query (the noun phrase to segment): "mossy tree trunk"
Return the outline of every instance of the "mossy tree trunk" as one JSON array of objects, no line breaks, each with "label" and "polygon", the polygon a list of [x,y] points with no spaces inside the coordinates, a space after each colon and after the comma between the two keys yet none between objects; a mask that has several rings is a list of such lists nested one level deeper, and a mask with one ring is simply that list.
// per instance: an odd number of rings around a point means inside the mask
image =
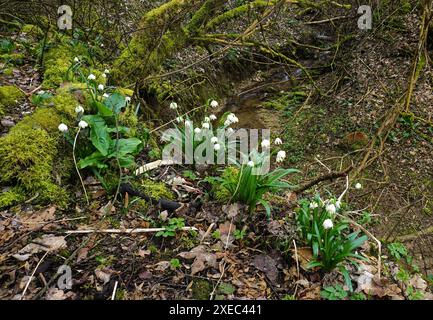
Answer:
[{"label": "mossy tree trunk", "polygon": [[[201,34],[206,33],[210,28],[214,28],[225,21],[235,18],[254,8],[274,5],[278,2],[274,0],[270,1],[261,0],[259,1],[254,1],[246,5],[241,5],[231,10],[226,11],[222,13],[218,13],[219,9],[226,3],[222,0],[171,0],[163,5],[145,14],[138,26],[138,30],[132,38],[128,46],[121,54],[114,64],[113,76],[118,81],[130,81],[144,76],[145,77],[157,71],[161,63],[171,56],[177,51],[187,46],[195,43],[194,38]],[[198,10],[192,15],[190,19],[185,19],[185,15],[189,12],[193,11],[194,7]]]}]

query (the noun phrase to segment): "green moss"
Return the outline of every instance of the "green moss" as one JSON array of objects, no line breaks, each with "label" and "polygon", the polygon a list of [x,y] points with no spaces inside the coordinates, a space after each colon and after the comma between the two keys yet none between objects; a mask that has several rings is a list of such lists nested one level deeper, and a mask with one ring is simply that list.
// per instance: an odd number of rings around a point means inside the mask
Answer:
[{"label": "green moss", "polygon": [[6,53],[0,55],[0,61],[2,61],[5,63],[7,63],[15,65],[22,65],[24,62],[24,54],[20,53]]},{"label": "green moss", "polygon": [[117,88],[117,90],[116,91],[121,94],[125,96],[132,97],[134,93],[134,91],[130,89],[124,88]]},{"label": "green moss", "polygon": [[170,191],[165,183],[161,182],[156,182],[152,180],[148,179],[145,179],[140,182],[142,183],[138,185],[138,187],[142,193],[143,192],[146,195],[158,200],[158,199],[163,198],[171,200],[174,199],[174,194]]},{"label": "green moss", "polygon": [[13,187],[6,191],[1,194],[0,195],[0,208],[3,208],[8,207],[17,203],[26,199],[25,198],[23,191],[18,187]]},{"label": "green moss", "polygon": [[48,51],[45,55],[44,66],[45,66],[44,79],[42,86],[44,88],[48,88],[57,87],[64,82],[67,73],[75,56],[74,53],[69,46],[65,45],[58,45]]},{"label": "green moss", "polygon": [[0,89],[0,104],[7,107],[9,106],[13,106],[17,105],[20,101],[24,99],[25,95],[22,91],[15,86],[1,86]]},{"label": "green moss", "polygon": [[75,116],[75,107],[79,104],[73,95],[69,93],[65,92],[61,92],[60,94],[55,95],[52,99],[53,105],[54,103],[54,108],[59,112],[70,117],[70,118],[74,118]]},{"label": "green moss", "polygon": [[212,29],[226,21],[231,20],[244,14],[248,11],[256,8],[263,7],[267,7],[275,4],[278,1],[272,0],[255,0],[255,1],[236,7],[221,14],[211,20],[206,26],[207,29]]},{"label": "green moss", "polygon": [[121,124],[122,125],[127,127],[130,128],[130,132],[126,136],[131,137],[136,136],[137,131],[138,119],[135,113],[134,106],[130,105],[128,105],[125,110],[125,111],[120,114],[119,120]]},{"label": "green moss", "polygon": [[24,129],[43,129],[49,132],[56,132],[59,124],[63,121],[60,116],[55,110],[45,107],[40,107],[31,115],[26,117],[18,123],[20,129],[26,128]]},{"label": "green moss", "polygon": [[[145,201],[146,200],[140,198],[140,199],[135,200],[131,205],[131,202],[129,206],[128,209],[130,211],[134,211],[142,213],[146,213],[148,211],[149,207],[149,203]],[[131,201],[131,199],[129,200]]]},{"label": "green moss", "polygon": [[12,76],[13,74],[13,69],[11,68],[7,68],[3,69],[3,74],[7,76]]},{"label": "green moss", "polygon": [[[45,54],[44,65],[45,70],[44,73],[44,80],[42,84],[42,88],[48,88],[59,87],[65,80],[73,81],[71,67],[73,63],[73,59],[77,56],[81,56],[86,54],[85,48],[81,46],[72,46],[64,42],[53,47]],[[92,70],[97,77],[100,83],[105,83],[106,80],[101,76],[102,72]]]},{"label": "green moss", "polygon": [[28,24],[27,24],[23,26],[21,30],[22,32],[27,34],[27,35],[32,37],[36,39],[41,38],[44,34],[44,33],[40,27],[34,25]]},{"label": "green moss", "polygon": [[[154,32],[154,26],[162,24],[166,21],[180,21],[176,19],[182,12],[186,12],[189,8],[193,8],[195,4],[184,0],[172,0],[146,13],[141,20],[138,27],[139,31],[135,33],[128,46],[121,54],[114,64],[113,73],[113,77],[118,80],[125,79],[130,79],[132,75],[139,76],[157,70],[162,62],[174,52],[184,45],[187,39],[183,28],[172,25],[171,30],[162,36]],[[160,43],[155,50],[154,46],[155,42]]]},{"label": "green moss", "polygon": [[192,295],[193,299],[198,300],[208,300],[213,289],[213,288],[212,284],[208,281],[203,279],[197,279],[193,281],[192,290]]}]

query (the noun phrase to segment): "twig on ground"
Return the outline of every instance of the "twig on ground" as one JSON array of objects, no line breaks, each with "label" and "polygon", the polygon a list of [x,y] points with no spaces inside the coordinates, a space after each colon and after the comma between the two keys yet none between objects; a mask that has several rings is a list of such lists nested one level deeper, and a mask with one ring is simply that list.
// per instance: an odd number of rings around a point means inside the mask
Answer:
[{"label": "twig on ground", "polygon": [[115,283],[112,295],[111,300],[115,300],[116,290],[117,292],[118,281],[115,281]]},{"label": "twig on ground", "polygon": [[[101,233],[114,233],[121,234],[125,233],[129,234],[142,233],[150,233],[155,232],[164,231],[167,229],[165,228],[137,228],[133,229],[96,229],[74,230],[69,230],[64,232],[67,234],[80,234]],[[198,229],[194,227],[184,227],[179,230],[186,231],[197,231]]]},{"label": "twig on ground", "polygon": [[50,251],[46,251],[46,252],[43,256],[39,261],[33,271],[29,278],[23,291],[21,296],[20,300],[23,300],[26,292],[29,286],[31,281],[33,278],[35,273],[39,266]]}]

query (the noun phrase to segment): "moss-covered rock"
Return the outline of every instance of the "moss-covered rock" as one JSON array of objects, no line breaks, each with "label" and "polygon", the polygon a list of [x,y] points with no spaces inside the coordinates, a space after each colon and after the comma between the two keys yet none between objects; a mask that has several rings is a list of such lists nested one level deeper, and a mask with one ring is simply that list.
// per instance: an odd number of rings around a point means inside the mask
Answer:
[{"label": "moss-covered rock", "polygon": [[26,125],[17,124],[8,134],[0,139],[0,182],[4,185],[12,185],[21,187],[26,191],[39,195],[39,199],[43,201],[47,200],[54,201],[60,204],[64,203],[67,194],[58,186],[53,183],[52,174],[52,167],[54,159],[57,154],[56,139],[50,136],[47,131],[37,128],[32,128]]},{"label": "moss-covered rock", "polygon": [[67,192],[58,184],[62,177],[67,177],[73,168],[71,159],[62,150],[61,135],[58,131],[58,125],[62,122],[69,124],[75,119],[75,108],[78,103],[73,94],[65,91],[49,99],[48,104],[37,108],[32,115],[27,116],[11,129],[7,135],[0,138],[0,184],[4,186],[16,186],[20,188],[20,197],[10,192],[0,199],[0,204],[5,206],[21,200],[24,196],[29,197],[35,194],[40,194],[36,199],[40,202],[52,201],[61,206],[66,204],[67,198]]},{"label": "moss-covered rock", "polygon": [[[59,87],[64,81],[73,81],[72,67],[76,56],[81,56],[86,54],[85,48],[80,45],[74,46],[62,42],[52,48],[45,54],[44,63],[44,73],[42,85],[44,89]],[[105,84],[105,80],[102,76],[102,72],[95,70],[91,70],[94,74],[98,76],[98,81]]]}]

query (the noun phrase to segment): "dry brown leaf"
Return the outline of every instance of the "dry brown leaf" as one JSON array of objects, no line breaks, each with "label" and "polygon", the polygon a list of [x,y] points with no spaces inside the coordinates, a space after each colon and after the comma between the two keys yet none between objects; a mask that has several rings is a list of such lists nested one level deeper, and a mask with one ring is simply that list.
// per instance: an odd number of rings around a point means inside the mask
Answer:
[{"label": "dry brown leaf", "polygon": [[108,283],[109,282],[111,277],[111,273],[109,272],[105,269],[104,270],[100,269],[96,269],[95,272],[96,277],[104,284]]},{"label": "dry brown leaf", "polygon": [[276,266],[277,262],[274,259],[267,255],[256,255],[251,263],[251,264],[259,270],[265,273],[266,275],[272,283],[275,283],[278,277],[278,270]]},{"label": "dry brown leaf", "polygon": [[297,253],[297,258],[299,262],[301,268],[306,271],[311,271],[311,269],[306,267],[308,266],[308,265],[313,259],[313,255],[312,251],[310,247],[300,247],[302,248],[297,248],[297,251],[293,253],[292,258],[296,260],[296,255]]},{"label": "dry brown leaf", "polygon": [[204,245],[200,245],[187,252],[183,252],[179,254],[182,258],[190,260],[191,259],[195,259],[191,267],[191,276],[199,272],[204,270],[209,267],[216,268],[218,267],[217,258],[215,254],[208,252],[208,248]]},{"label": "dry brown leaf", "polygon": [[26,215],[20,215],[19,219],[22,224],[23,228],[22,231],[31,231],[39,229],[41,226],[49,222],[54,221],[55,217],[56,207],[54,205],[34,213],[28,216]]},{"label": "dry brown leaf", "polygon": [[320,297],[321,288],[319,284],[316,284],[301,291],[300,291],[297,298],[301,300],[320,300],[321,296]]},{"label": "dry brown leaf", "polygon": [[232,218],[236,217],[238,215],[239,211],[240,208],[238,203],[233,203],[235,204],[225,205],[222,208],[223,212],[227,214],[227,217],[231,219]]},{"label": "dry brown leaf", "polygon": [[72,292],[68,292],[66,293],[62,290],[53,287],[48,289],[45,299],[48,300],[60,300],[73,299],[75,298],[75,294]]},{"label": "dry brown leaf", "polygon": [[47,235],[43,235],[42,237],[36,239],[31,243],[27,245],[12,256],[21,261],[25,261],[33,254],[43,251],[55,251],[66,248],[67,244],[65,238],[62,236]]}]

